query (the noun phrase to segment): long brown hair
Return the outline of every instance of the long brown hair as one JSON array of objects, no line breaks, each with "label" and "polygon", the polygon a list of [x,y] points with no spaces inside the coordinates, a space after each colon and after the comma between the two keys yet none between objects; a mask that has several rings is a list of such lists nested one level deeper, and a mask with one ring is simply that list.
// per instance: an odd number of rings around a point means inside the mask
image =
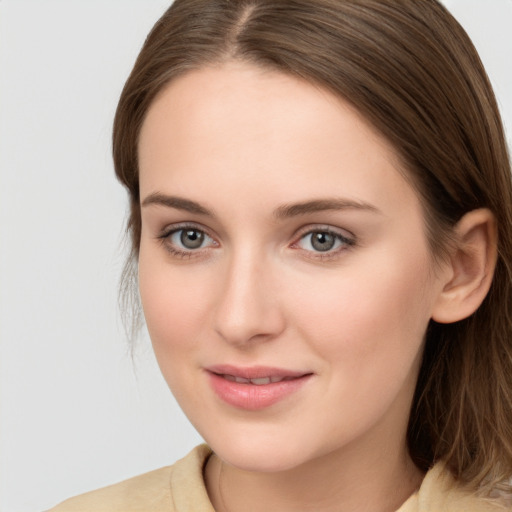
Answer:
[{"label": "long brown hair", "polygon": [[408,438],[410,454],[417,465],[424,470],[441,458],[459,482],[486,492],[512,475],[512,191],[508,153],[495,97],[476,51],[464,30],[437,0],[176,0],[158,21],[147,38],[121,96],[114,123],[113,151],[116,174],[129,192],[130,206],[129,229],[132,247],[129,263],[136,263],[141,232],[137,153],[138,137],[146,112],[157,94],[171,80],[189,70],[237,59],[289,73],[324,87],[354,105],[394,146],[410,179],[423,201],[428,239],[434,256],[443,258],[454,225],[466,212],[483,207],[489,208],[498,220],[498,259],[491,291],[475,314],[462,321],[447,326],[431,322],[427,331],[425,351],[409,421]]}]

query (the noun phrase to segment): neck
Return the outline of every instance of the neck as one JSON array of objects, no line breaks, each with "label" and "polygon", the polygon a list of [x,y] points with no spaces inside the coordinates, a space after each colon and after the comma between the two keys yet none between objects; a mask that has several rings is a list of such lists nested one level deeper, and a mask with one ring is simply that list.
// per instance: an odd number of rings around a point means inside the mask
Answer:
[{"label": "neck", "polygon": [[348,512],[394,512],[419,486],[424,475],[412,462],[403,443],[401,450],[396,447],[389,447],[385,450],[373,450],[370,445],[366,453],[361,452],[360,447],[351,453],[350,446],[317,458],[286,471],[268,473],[244,471],[227,464],[214,455],[210,459],[205,469],[205,478],[210,498],[217,512],[261,512],[270,510],[289,511],[309,511],[326,512],[342,510]]}]

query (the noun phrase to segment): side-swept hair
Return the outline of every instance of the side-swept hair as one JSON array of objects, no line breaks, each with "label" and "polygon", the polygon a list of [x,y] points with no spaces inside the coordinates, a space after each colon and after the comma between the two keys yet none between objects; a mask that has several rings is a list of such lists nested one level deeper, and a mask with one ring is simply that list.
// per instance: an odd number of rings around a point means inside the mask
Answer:
[{"label": "side-swept hair", "polygon": [[512,192],[509,159],[502,125],[492,88],[476,51],[464,30],[437,0],[176,0],[158,21],[147,38],[121,96],[114,123],[113,152],[116,174],[130,194],[130,214],[128,225],[132,245],[129,263],[136,264],[141,233],[137,148],[140,129],[151,102],[168,82],[187,71],[235,59],[288,73],[324,87],[355,106],[393,146],[401,158],[402,168],[422,199],[427,236],[434,258],[444,258],[455,223],[466,213],[479,207],[489,208],[496,217],[498,229],[498,261],[490,292],[479,309],[469,318],[446,326],[432,322],[428,327],[423,361],[413,402],[408,429],[409,452],[417,465],[424,471],[441,458],[459,482],[485,493],[512,476]]}]

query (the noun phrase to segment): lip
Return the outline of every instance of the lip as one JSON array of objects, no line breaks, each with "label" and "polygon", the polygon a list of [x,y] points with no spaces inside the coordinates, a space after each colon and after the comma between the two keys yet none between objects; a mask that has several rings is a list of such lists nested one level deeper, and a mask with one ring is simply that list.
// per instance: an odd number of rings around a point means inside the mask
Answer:
[{"label": "lip", "polygon": [[[257,366],[251,367],[237,367],[230,365],[217,365],[205,368],[211,387],[218,397],[226,403],[234,407],[251,411],[255,411],[267,408],[283,400],[290,395],[298,391],[312,376],[312,372],[304,372],[272,367]],[[259,383],[242,382],[259,379]],[[239,383],[234,379],[243,380]],[[264,382],[272,379],[275,381]],[[276,382],[275,379],[283,379]]]}]

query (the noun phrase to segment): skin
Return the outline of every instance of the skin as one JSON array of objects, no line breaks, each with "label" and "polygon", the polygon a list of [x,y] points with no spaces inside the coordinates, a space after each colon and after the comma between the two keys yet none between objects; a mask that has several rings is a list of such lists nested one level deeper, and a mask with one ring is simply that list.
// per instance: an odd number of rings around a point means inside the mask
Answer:
[{"label": "skin", "polygon": [[[440,297],[454,273],[450,266],[435,267],[428,248],[420,199],[400,171],[395,151],[350,105],[328,92],[297,78],[233,62],[187,73],[167,86],[154,101],[143,124],[139,146],[142,225],[139,266],[140,291],[148,328],[163,376],[188,417],[215,452],[205,468],[206,486],[216,510],[305,510],[394,511],[419,485],[423,476],[409,458],[404,439],[428,321],[440,307]],[[243,367],[265,365],[313,374],[297,392],[263,410],[247,411],[224,403],[213,391],[204,368],[218,363]],[[321,200],[344,201],[345,207],[284,214],[285,206]],[[311,244],[311,233],[328,230],[340,237],[332,250],[320,252]],[[182,225],[206,233],[202,246],[188,250],[180,242]],[[162,196],[182,198],[202,206],[191,212],[190,203],[162,201]]]}]

